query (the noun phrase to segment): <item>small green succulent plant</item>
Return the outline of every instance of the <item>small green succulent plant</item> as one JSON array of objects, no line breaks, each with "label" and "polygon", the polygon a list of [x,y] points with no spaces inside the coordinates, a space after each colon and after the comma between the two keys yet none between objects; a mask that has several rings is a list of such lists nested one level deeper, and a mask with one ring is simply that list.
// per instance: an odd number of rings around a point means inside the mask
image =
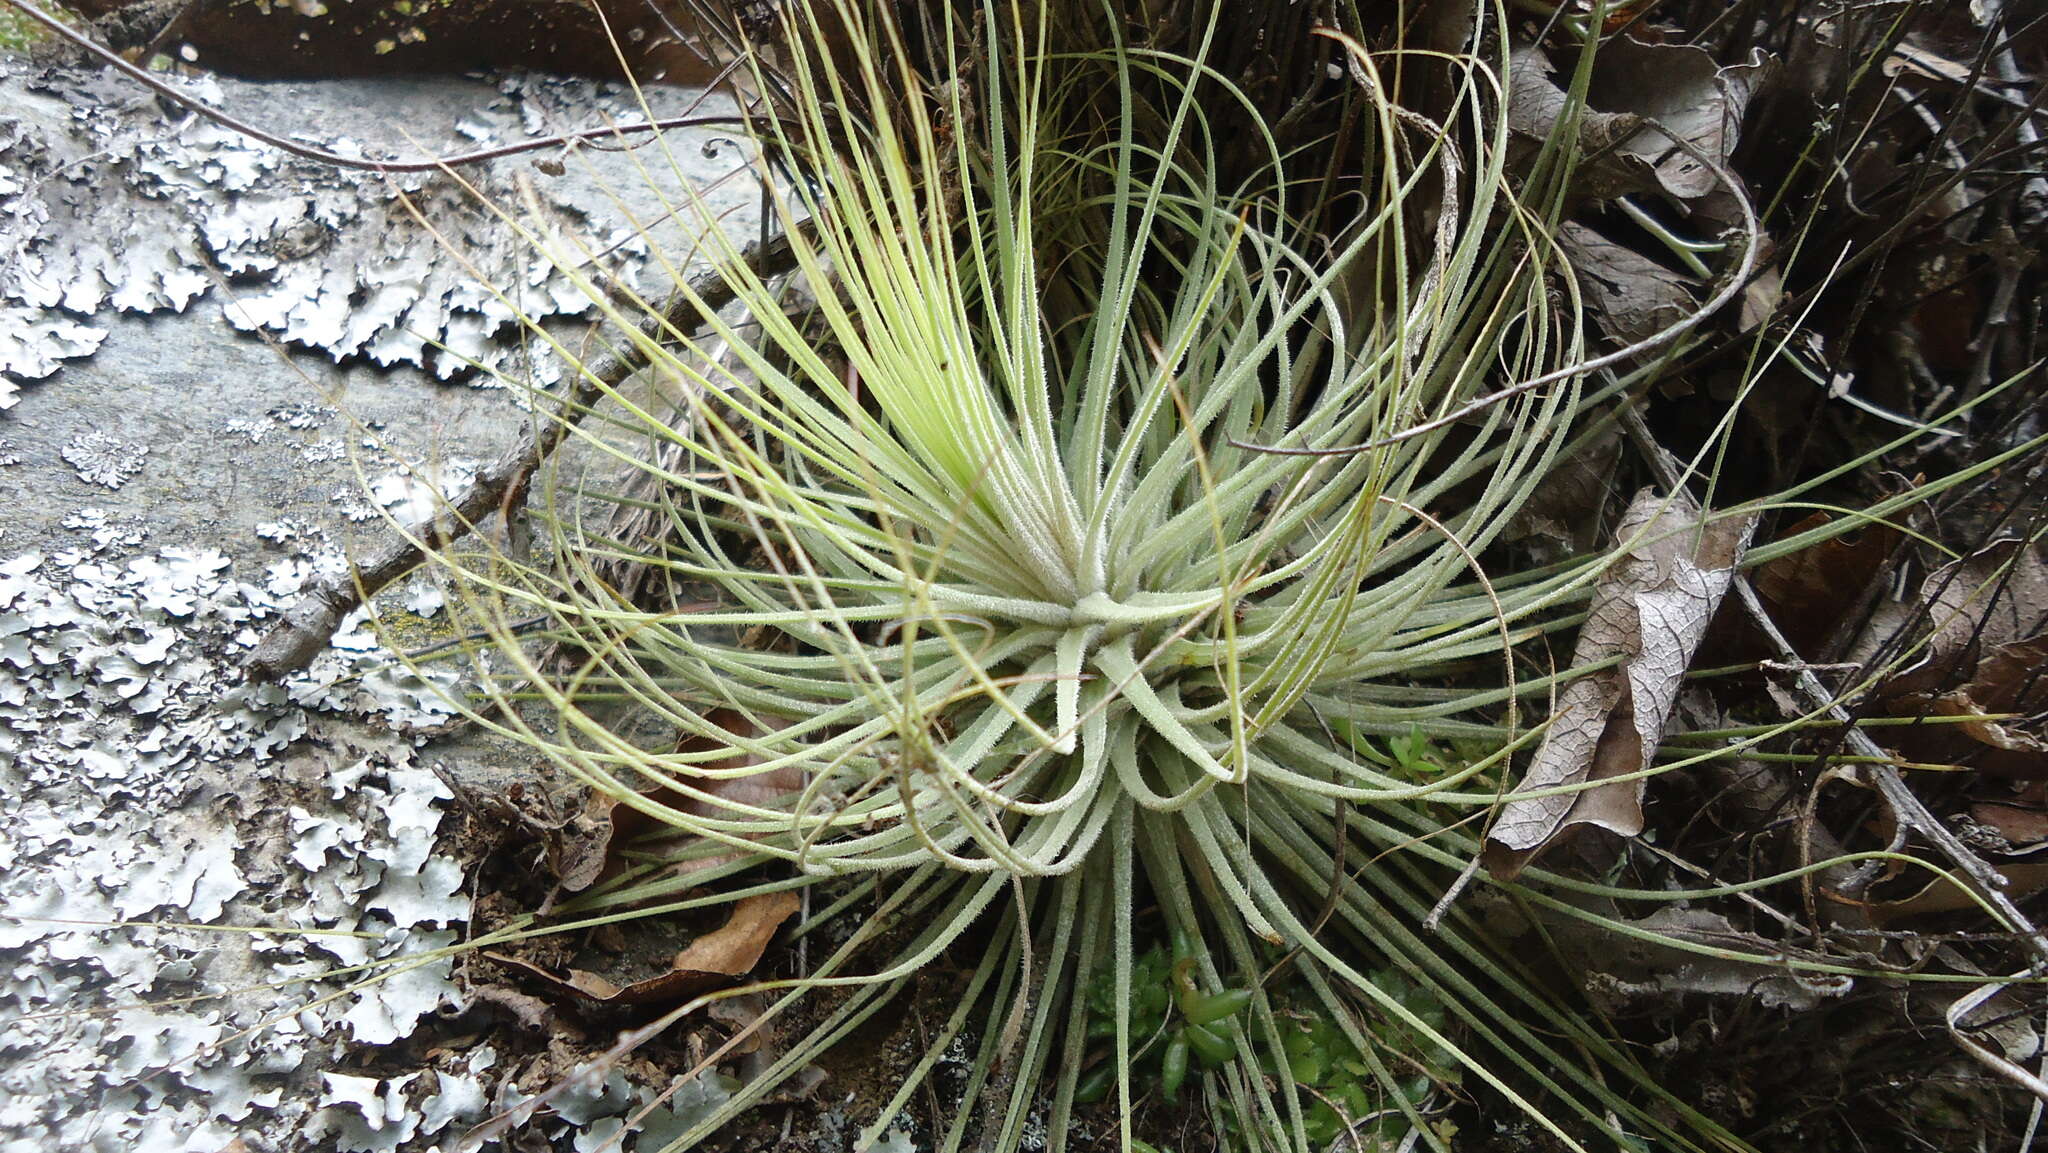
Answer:
[{"label": "small green succulent plant", "polygon": [[[1113,1042],[1119,1031],[1143,1040],[1130,1065],[1130,1075],[1155,1075],[1162,1098],[1175,1100],[1187,1083],[1191,1065],[1215,1070],[1226,1066],[1239,1053],[1231,1020],[1244,1012],[1253,1001],[1250,988],[1238,987],[1205,993],[1192,975],[1197,961],[1191,941],[1180,933],[1171,950],[1157,945],[1133,961],[1128,999],[1119,1000],[1113,973],[1101,973],[1085,993],[1089,1018],[1084,1035],[1092,1040]],[[1077,1083],[1074,1099],[1083,1105],[1102,1100],[1115,1086],[1120,1068],[1109,1053],[1098,1053],[1092,1068]]]}]

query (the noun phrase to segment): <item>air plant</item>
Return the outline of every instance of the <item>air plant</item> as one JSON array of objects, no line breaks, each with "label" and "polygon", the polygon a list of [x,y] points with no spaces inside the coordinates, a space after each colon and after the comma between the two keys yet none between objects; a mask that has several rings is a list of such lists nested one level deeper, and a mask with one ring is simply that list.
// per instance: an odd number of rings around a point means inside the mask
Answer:
[{"label": "air plant", "polygon": [[[1414,1037],[1572,1148],[1651,1133],[1682,1149],[1736,1142],[1651,1081],[1602,1028],[1565,1008],[1458,907],[1420,927],[1476,839],[1443,811],[1484,815],[1528,730],[1517,703],[1554,682],[1516,676],[1515,647],[1572,624],[1606,558],[1490,575],[1478,561],[1625,381],[1592,375],[1573,278],[1551,238],[1575,161],[1568,130],[1533,156],[1509,147],[1505,9],[1482,1],[1450,50],[1373,52],[1346,31],[1326,30],[1335,107],[1316,134],[1285,136],[1210,59],[1227,8],[1195,3],[1181,49],[1151,47],[1114,11],[1060,4],[935,5],[905,25],[855,0],[793,5],[774,72],[755,57],[760,179],[800,275],[765,278],[715,226],[699,249],[743,309],[706,312],[707,329],[633,336],[652,367],[573,431],[583,463],[624,466],[636,482],[554,486],[544,564],[444,557],[464,580],[463,606],[494,638],[475,715],[605,794],[693,837],[680,856],[562,905],[570,921],[714,905],[788,888],[812,894],[806,929],[866,914],[801,977],[759,986],[830,1003],[822,1020],[677,1148],[696,1141],[902,995],[918,970],[969,940],[981,947],[963,997],[864,1140],[884,1132],[956,1036],[978,1046],[964,1109],[939,1144],[1016,1150],[1035,1110],[1063,1148],[1081,1082],[1096,1070],[1127,1148],[1145,1088],[1132,1063],[1176,1039],[1135,1034],[1128,1013],[1091,1040],[1087,992],[1129,1003],[1151,943],[1175,939],[1187,990],[1242,990],[1244,1002],[1199,1024],[1229,1048],[1175,1072],[1246,1147],[1306,1149],[1329,1121],[1260,1074],[1289,1049],[1274,973],[1328,1013],[1394,1118],[1439,1150],[1430,1089],[1375,1037]],[[1493,749],[1431,775],[1360,753],[1374,736]],[[659,307],[592,283],[587,288],[622,334]],[[649,533],[610,532],[590,511],[630,505]],[[672,212],[711,217],[686,184]]]}]

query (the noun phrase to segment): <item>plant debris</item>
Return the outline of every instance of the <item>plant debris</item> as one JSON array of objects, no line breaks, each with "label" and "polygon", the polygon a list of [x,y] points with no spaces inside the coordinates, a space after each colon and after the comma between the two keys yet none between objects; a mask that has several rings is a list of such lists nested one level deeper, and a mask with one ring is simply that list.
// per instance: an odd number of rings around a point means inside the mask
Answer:
[{"label": "plant debris", "polygon": [[779,926],[799,909],[797,894],[787,891],[745,898],[735,904],[725,925],[696,939],[674,957],[671,967],[661,974],[621,985],[598,973],[572,968],[558,975],[528,961],[496,953],[486,953],[494,962],[537,982],[558,997],[621,1005],[672,1005],[752,971]]},{"label": "plant debris", "polygon": [[1568,831],[1588,824],[1628,837],[1643,831],[1643,778],[1630,776],[1651,767],[1685,673],[1732,578],[1755,522],[1729,517],[1703,522],[1697,508],[1682,494],[1668,498],[1646,488],[1636,495],[1615,534],[1620,542],[1640,542],[1602,578],[1572,657],[1573,668],[1606,663],[1611,667],[1573,680],[1560,693],[1547,731],[1516,793],[1583,785],[1581,789],[1538,797],[1510,796],[1487,834],[1487,867],[1498,876],[1511,877]]}]

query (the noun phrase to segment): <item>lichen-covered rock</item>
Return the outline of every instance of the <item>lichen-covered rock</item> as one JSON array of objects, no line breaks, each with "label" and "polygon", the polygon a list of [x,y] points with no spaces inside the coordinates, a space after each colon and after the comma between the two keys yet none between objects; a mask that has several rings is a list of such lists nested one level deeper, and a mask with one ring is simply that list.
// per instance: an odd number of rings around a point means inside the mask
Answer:
[{"label": "lichen-covered rock", "polygon": [[[43,72],[0,64],[0,221],[0,372],[12,381],[46,378],[63,360],[91,354],[102,333],[92,320],[106,312],[177,312],[209,299],[237,326],[331,356],[427,367],[440,376],[486,381],[499,370],[545,383],[560,371],[516,340],[522,315],[537,321],[588,313],[591,303],[572,277],[540,255],[519,228],[556,240],[558,252],[588,255],[584,273],[601,282],[634,283],[646,250],[632,230],[604,223],[543,185],[528,199],[516,194],[515,165],[393,175],[290,155],[165,103],[113,73]],[[507,80],[493,99],[452,124],[457,144],[434,134],[415,153],[439,146],[452,153],[549,134],[571,116],[583,124],[595,113],[636,120],[642,113],[600,97],[589,83]],[[375,159],[392,153],[342,135],[315,142],[344,157]],[[220,81],[179,81],[190,98],[219,105],[228,99]],[[238,111],[264,109],[261,86],[234,85]],[[11,383],[0,389],[0,408],[11,404]]]},{"label": "lichen-covered rock", "polygon": [[717,28],[707,28],[685,0],[342,0],[193,0],[155,40],[158,46],[225,73],[253,77],[380,75],[413,72],[457,72],[480,67],[530,67],[560,73],[609,78],[630,74],[644,80],[697,85],[713,80],[724,39]]}]

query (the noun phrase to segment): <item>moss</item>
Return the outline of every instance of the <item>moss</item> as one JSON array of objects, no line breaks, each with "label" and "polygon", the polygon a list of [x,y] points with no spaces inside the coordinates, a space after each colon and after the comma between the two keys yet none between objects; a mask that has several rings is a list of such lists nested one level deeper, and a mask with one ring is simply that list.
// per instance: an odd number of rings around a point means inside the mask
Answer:
[{"label": "moss", "polygon": [[461,631],[455,627],[450,613],[442,612],[428,618],[394,605],[380,605],[370,624],[371,630],[384,645],[396,651],[415,651],[455,640]]},{"label": "moss", "polygon": [[0,53],[19,54],[27,52],[31,46],[47,40],[50,34],[38,23],[24,13],[11,7],[0,5]]}]

